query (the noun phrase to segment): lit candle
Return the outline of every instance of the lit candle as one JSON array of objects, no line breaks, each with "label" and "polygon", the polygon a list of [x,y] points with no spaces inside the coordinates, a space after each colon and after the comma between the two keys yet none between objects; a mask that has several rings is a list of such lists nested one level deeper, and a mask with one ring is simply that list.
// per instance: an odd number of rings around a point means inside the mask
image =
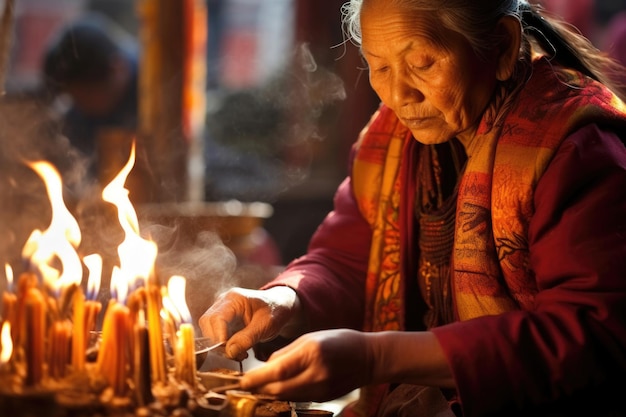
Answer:
[{"label": "lit candle", "polygon": [[128,287],[127,282],[122,282],[120,269],[114,267],[111,279],[111,293],[117,300],[111,299],[105,313],[103,325],[102,343],[98,359],[98,368],[101,374],[105,377],[112,388],[115,396],[121,397],[126,396],[128,371],[127,365],[130,360],[128,343],[130,336],[128,330],[130,317],[128,308],[123,304],[126,298]]},{"label": "lit candle", "polygon": [[179,381],[183,382],[194,388],[196,382],[196,369],[194,331],[191,321],[191,315],[187,306],[185,294],[186,282],[185,278],[181,276],[172,276],[168,282],[168,293],[170,298],[174,304],[183,322],[180,326],[178,331],[176,351],[175,355],[176,359],[176,375]]},{"label": "lit candle", "polygon": [[24,320],[26,312],[26,308],[25,303],[27,294],[31,288],[36,288],[38,284],[38,280],[35,274],[31,272],[26,272],[21,274],[17,282],[16,292],[17,294],[17,306],[15,320],[12,324],[12,337],[15,346],[24,346],[24,339],[26,336],[24,333],[25,325]]},{"label": "lit candle", "polygon": [[153,398],[151,389],[150,372],[149,339],[148,329],[145,322],[145,314],[143,310],[138,310],[133,330],[134,344],[134,367],[133,374],[135,385],[135,393],[138,406],[144,406],[152,402]]},{"label": "lit candle", "polygon": [[187,384],[191,387],[194,387],[196,383],[196,365],[194,347],[194,331],[193,326],[189,323],[183,323],[180,327],[178,333],[176,351],[176,375],[178,380]]},{"label": "lit candle", "polygon": [[11,335],[12,327],[10,322],[4,320],[0,334],[0,398],[21,388],[23,382],[16,371],[15,363],[16,361],[11,359],[14,357],[14,344]]},{"label": "lit candle", "polygon": [[13,285],[13,272],[9,264],[6,264],[5,267],[7,282],[7,289],[4,291],[2,299],[2,319],[11,323],[15,323],[15,312],[17,301],[17,297],[14,292]]},{"label": "lit candle", "polygon": [[128,354],[128,343],[130,335],[128,334],[129,312],[127,307],[120,304],[116,304],[113,312],[115,325],[114,323],[116,346],[115,372],[112,384],[116,395],[121,397],[126,395],[127,387],[127,366],[131,359]]},{"label": "lit candle", "polygon": [[127,349],[127,341],[129,336],[127,331],[129,316],[127,307],[117,302],[111,302],[106,310],[104,319],[101,349],[98,359],[98,367],[101,373],[105,377],[112,388],[116,396],[125,396],[127,389],[126,381],[127,377],[127,364],[129,360]]},{"label": "lit candle", "polygon": [[25,309],[24,320],[24,330],[22,333],[26,363],[26,377],[25,381],[26,385],[31,386],[39,384],[43,376],[44,362],[44,349],[46,306],[45,299],[41,292],[36,288],[29,288],[25,295],[24,305]]},{"label": "lit candle", "polygon": [[83,371],[85,368],[86,352],[86,337],[88,336],[83,329],[85,329],[85,297],[81,287],[79,287],[73,297],[73,325],[76,330],[72,336],[72,364],[74,371],[79,372]]},{"label": "lit candle", "polygon": [[[113,358],[115,347],[113,329],[112,330],[113,323],[112,316],[113,306],[118,303],[112,298],[109,302],[104,315],[102,330],[102,335],[97,361],[97,367],[102,375],[108,374],[113,366]],[[107,377],[107,380],[112,380],[112,378]]]},{"label": "lit candle", "polygon": [[0,334],[0,370],[4,371],[9,368],[9,362],[11,359],[13,352],[13,342],[11,336],[11,323],[5,320],[2,325],[2,328]]},{"label": "lit candle", "polygon": [[166,375],[163,340],[159,312],[161,307],[160,302],[160,292],[159,285],[153,270],[158,250],[156,243],[144,239],[140,236],[138,218],[129,197],[129,192],[124,186],[135,160],[135,144],[133,143],[128,161],[111,182],[104,187],[102,194],[103,200],[111,203],[117,207],[118,218],[125,237],[118,247],[118,253],[120,261],[120,268],[124,274],[138,284],[142,280],[148,279],[146,294],[147,314],[149,338],[149,346],[152,376],[154,382],[166,383]]},{"label": "lit candle", "polygon": [[61,320],[56,320],[53,322],[49,332],[48,344],[49,348],[48,360],[49,376],[55,379],[60,379],[66,376],[67,371],[67,367],[70,362],[71,341],[72,329],[72,323],[68,320],[65,319]]},{"label": "lit candle", "polygon": [[[17,295],[15,294],[13,282],[13,271],[9,264],[5,264],[5,269],[7,281],[7,288],[4,292],[2,298],[2,313],[3,325],[2,332],[4,333],[5,327],[9,329],[8,337],[3,335],[2,341],[2,354],[11,356],[13,348],[13,341],[16,335],[18,326],[16,313],[17,305]],[[11,353],[8,353],[4,346],[5,343],[11,343],[10,347]],[[2,361],[2,367],[6,369],[9,365]]]},{"label": "lit candle", "polygon": [[149,282],[146,289],[147,301],[147,314],[149,337],[149,345],[152,376],[152,381],[156,383],[166,383],[166,378],[165,354],[164,347],[163,334],[161,326],[160,311],[162,307],[161,302],[161,291],[157,283],[153,282]]},{"label": "lit candle", "polygon": [[87,292],[86,300],[84,305],[85,309],[84,330],[85,340],[89,340],[91,332],[96,330],[97,318],[102,308],[102,304],[97,299],[101,282],[102,266],[102,257],[97,254],[91,254],[83,258],[84,263],[88,269],[89,273],[88,277]]}]

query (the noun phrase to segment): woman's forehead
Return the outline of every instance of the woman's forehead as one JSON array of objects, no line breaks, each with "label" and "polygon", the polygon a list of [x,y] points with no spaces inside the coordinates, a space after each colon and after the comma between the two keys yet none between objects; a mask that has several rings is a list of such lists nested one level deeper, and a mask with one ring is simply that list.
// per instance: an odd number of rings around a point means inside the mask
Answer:
[{"label": "woman's forehead", "polygon": [[438,47],[444,47],[452,38],[456,38],[459,34],[455,35],[441,23],[436,13],[420,12],[413,10],[408,10],[400,6],[395,2],[386,3],[382,0],[370,0],[371,7],[364,7],[361,12],[362,47],[366,50],[378,44],[387,42],[391,39],[397,40],[406,39],[415,39],[419,38],[421,42],[425,42]]}]

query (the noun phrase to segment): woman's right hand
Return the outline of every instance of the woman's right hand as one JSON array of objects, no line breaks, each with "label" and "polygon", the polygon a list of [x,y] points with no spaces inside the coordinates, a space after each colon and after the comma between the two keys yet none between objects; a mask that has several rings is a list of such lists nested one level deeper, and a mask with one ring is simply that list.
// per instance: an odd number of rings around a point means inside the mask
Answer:
[{"label": "woman's right hand", "polygon": [[247,357],[247,351],[255,344],[268,341],[285,332],[286,328],[299,321],[300,311],[298,298],[294,290],[284,285],[263,290],[253,290],[241,288],[233,288],[220,295],[213,304],[199,319],[199,326],[204,336],[208,337],[216,341],[227,341],[226,348],[226,354],[232,359],[241,361]]}]

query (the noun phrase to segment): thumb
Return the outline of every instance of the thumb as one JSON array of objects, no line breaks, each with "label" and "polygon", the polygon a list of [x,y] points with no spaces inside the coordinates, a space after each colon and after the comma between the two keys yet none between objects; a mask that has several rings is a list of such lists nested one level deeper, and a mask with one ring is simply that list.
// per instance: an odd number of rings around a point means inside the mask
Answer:
[{"label": "thumb", "polygon": [[227,356],[235,360],[240,361],[248,357],[247,351],[253,347],[263,336],[260,331],[253,326],[249,326],[232,335],[232,336],[226,343],[225,349]]}]

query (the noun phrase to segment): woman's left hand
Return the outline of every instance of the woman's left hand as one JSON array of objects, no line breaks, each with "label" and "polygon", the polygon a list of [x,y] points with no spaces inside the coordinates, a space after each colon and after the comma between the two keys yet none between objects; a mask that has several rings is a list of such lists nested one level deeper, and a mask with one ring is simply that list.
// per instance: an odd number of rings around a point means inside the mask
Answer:
[{"label": "woman's left hand", "polygon": [[266,364],[246,372],[241,380],[242,389],[276,396],[282,399],[294,401],[326,401],[337,398],[371,382],[373,367],[371,363],[372,357],[367,334],[351,330],[339,329],[314,332],[302,336],[289,345],[273,353]]}]

